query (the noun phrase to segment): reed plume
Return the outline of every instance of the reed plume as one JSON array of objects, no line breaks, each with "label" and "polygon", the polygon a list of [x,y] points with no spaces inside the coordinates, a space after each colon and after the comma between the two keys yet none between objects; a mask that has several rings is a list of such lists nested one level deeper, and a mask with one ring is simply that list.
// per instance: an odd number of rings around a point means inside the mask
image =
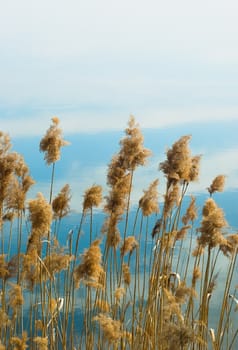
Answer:
[{"label": "reed plume", "polygon": [[53,213],[54,219],[58,218],[61,219],[69,214],[70,210],[70,199],[71,201],[70,187],[67,183],[61,190],[57,196],[53,199],[52,204]]},{"label": "reed plume", "polygon": [[123,336],[123,332],[121,329],[122,325],[120,321],[112,319],[111,317],[101,313],[100,314],[94,317],[94,321],[100,322],[99,323],[101,329],[102,327],[104,337],[109,343],[110,344],[119,342]]},{"label": "reed plume", "polygon": [[[18,166],[19,160],[23,160],[21,156],[15,152],[10,152],[12,146],[10,141],[10,137],[6,134],[0,131],[0,226],[2,226],[2,217],[4,214],[3,212],[5,201],[10,198],[9,195],[10,190],[13,179],[18,176]],[[17,196],[16,192],[13,196]]]},{"label": "reed plume", "polygon": [[220,249],[223,253],[225,256],[230,257],[237,253],[238,245],[238,235],[236,234],[229,234],[231,235],[227,235],[221,243],[220,245]]},{"label": "reed plume", "polygon": [[135,121],[135,117],[131,115],[128,123],[128,127],[124,130],[126,135],[120,142],[121,147],[120,154],[122,161],[122,168],[130,170],[135,170],[136,167],[140,166],[145,165],[147,158],[151,155],[151,151],[145,148],[144,148],[143,144],[144,138],[138,125]]},{"label": "reed plume", "polygon": [[123,213],[126,207],[127,201],[127,197],[129,192],[131,179],[131,174],[128,174],[123,167],[123,162],[120,155],[115,155],[112,159],[110,165],[109,163],[107,178],[107,183],[111,188],[107,197],[106,195],[106,204],[104,209],[108,213],[114,213],[119,218]]},{"label": "reed plume", "polygon": [[84,212],[94,207],[98,207],[101,204],[102,200],[102,187],[98,185],[93,185],[93,186],[86,190],[84,194],[83,209]]},{"label": "reed plume", "polygon": [[38,256],[37,247],[31,245],[31,246],[28,247],[28,253],[23,255],[22,264],[22,278],[27,284],[27,288],[29,288],[32,292],[34,287],[35,283],[39,282],[38,266],[39,264]]},{"label": "reed plume", "polygon": [[166,194],[164,196],[164,210],[163,208],[165,218],[169,216],[171,212],[174,207],[179,205],[179,203],[181,196],[181,191],[179,183],[177,181],[172,183],[171,183]]},{"label": "reed plume", "polygon": [[46,256],[43,260],[43,262],[42,260],[43,266],[39,266],[39,264],[38,264],[36,272],[36,278],[40,283],[41,279],[42,281],[46,280],[50,278],[54,278],[56,273],[58,273],[63,270],[66,270],[69,266],[72,259],[73,259],[72,256],[62,253],[63,254],[55,253],[50,253],[52,254]]},{"label": "reed plume", "polygon": [[192,165],[192,161],[191,154],[188,144],[191,138],[192,137],[187,135],[182,137],[172,145],[172,148],[167,151],[167,160],[160,163],[160,168],[168,179],[170,185],[171,182],[176,182],[181,180],[188,181],[190,180],[190,173]]},{"label": "reed plume", "polygon": [[211,184],[208,188],[208,191],[210,194],[211,197],[213,193],[218,192],[222,192],[224,190],[225,182],[225,175],[219,175],[215,177]]},{"label": "reed plume", "polygon": [[122,267],[123,275],[123,280],[125,285],[128,286],[130,285],[131,281],[131,276],[129,266],[127,264],[123,263]]},{"label": "reed plume", "polygon": [[11,288],[9,292],[9,306],[13,309],[14,313],[16,312],[18,308],[22,306],[24,304],[24,300],[22,291],[22,287],[18,284],[11,284]]},{"label": "reed plume", "polygon": [[110,307],[109,303],[106,300],[100,299],[101,300],[97,299],[95,303],[95,307],[97,308],[104,313],[105,313],[109,312],[110,308]]},{"label": "reed plume", "polygon": [[182,220],[182,221],[184,225],[187,225],[189,221],[194,222],[197,218],[198,217],[196,203],[195,205],[196,200],[194,196],[191,196],[190,203],[187,209],[185,214],[183,215]]},{"label": "reed plume", "polygon": [[189,229],[192,227],[188,225],[189,226],[183,226],[180,230],[176,231],[175,241],[176,240],[182,240],[186,237],[188,229]]},{"label": "reed plume", "polygon": [[29,168],[25,163],[23,157],[18,155],[16,160],[14,172],[9,179],[8,190],[5,201],[5,206],[7,210],[20,211],[25,209],[25,205],[27,193],[31,187],[35,182],[29,173]]},{"label": "reed plume", "polygon": [[223,231],[224,228],[228,226],[224,216],[223,210],[216,205],[215,201],[210,197],[205,203],[203,210],[203,217],[199,231],[201,233],[197,240],[199,245],[203,248],[207,246],[213,248],[224,242]]},{"label": "reed plume", "polygon": [[121,253],[121,256],[123,256],[130,252],[130,255],[137,246],[138,248],[138,243],[135,237],[133,236],[127,236],[124,241],[120,249]]},{"label": "reed plume", "polygon": [[14,172],[16,167],[16,165],[18,158],[18,154],[15,152],[10,152],[11,147],[10,138],[7,134],[0,132],[0,180],[1,178],[0,185],[0,203],[4,203],[3,202],[7,193],[9,183]]},{"label": "reed plume", "polygon": [[1,308],[0,309],[0,333],[2,329],[8,327],[6,326],[10,326],[11,324],[11,320],[9,318],[7,313]]},{"label": "reed plume", "polygon": [[193,182],[198,180],[200,169],[200,167],[201,155],[196,155],[191,158],[191,165],[189,175],[189,182]]},{"label": "reed plume", "polygon": [[121,218],[121,216],[126,210],[126,215],[124,235],[123,240],[125,237],[127,228],[130,196],[132,188],[132,182],[134,170],[139,166],[145,165],[147,159],[151,154],[151,152],[143,146],[144,138],[138,124],[136,124],[134,116],[130,116],[128,126],[125,130],[126,135],[120,142],[120,149],[117,155],[113,157],[108,169],[107,179],[107,183],[110,187],[109,195],[106,198],[105,210],[110,216],[113,215],[113,220],[109,220],[108,228],[110,228],[110,234],[108,235],[107,244],[110,247],[118,241],[117,237],[114,238],[112,232],[118,232],[117,224]]},{"label": "reed plume", "polygon": [[[104,272],[103,268],[101,264],[102,260],[102,255],[99,244],[100,244],[100,240],[95,240],[88,249],[83,252],[81,259],[81,263],[75,268],[74,273],[74,277],[76,288],[79,287],[80,280],[84,280],[86,283],[91,281],[92,283],[96,282],[96,286],[100,286],[101,282],[101,278],[104,273]],[[102,289],[103,285],[101,285]]]},{"label": "reed plume", "polygon": [[175,301],[179,304],[184,304],[189,296],[196,296],[195,290],[189,287],[187,287],[185,281],[182,281],[176,289],[174,294],[175,298]]},{"label": "reed plume", "polygon": [[159,212],[158,199],[158,192],[157,188],[159,181],[160,180],[156,179],[150,185],[148,189],[149,190],[143,190],[144,194],[139,201],[139,207],[141,208],[143,216],[148,216],[154,213],[158,214],[157,213]]},{"label": "reed plume", "polygon": [[37,347],[37,349],[42,350],[48,350],[48,341],[47,337],[40,337],[38,336],[33,339],[33,340]]},{"label": "reed plume", "polygon": [[11,345],[13,345],[13,350],[24,350],[28,348],[27,341],[28,340],[27,333],[25,332],[22,333],[22,338],[18,337],[12,337],[10,340]]},{"label": "reed plume", "polygon": [[118,223],[120,219],[120,217],[116,214],[113,213],[109,216],[111,217],[106,218],[102,227],[101,232],[107,236],[107,246],[117,248],[121,240],[120,232],[118,228]]},{"label": "reed plume", "polygon": [[47,237],[51,225],[52,219],[52,209],[51,205],[47,202],[42,193],[38,193],[37,198],[30,200],[28,205],[29,211],[29,219],[31,223],[31,234],[28,240],[27,252],[35,246],[40,256],[41,245],[42,241],[41,243],[42,238]]},{"label": "reed plume", "polygon": [[197,265],[195,268],[194,266],[192,277],[192,285],[195,286],[197,280],[201,278],[202,274],[200,269]]},{"label": "reed plume", "polygon": [[5,280],[6,279],[9,277],[10,273],[8,267],[8,263],[6,261],[5,256],[6,255],[2,254],[0,256],[0,278]]},{"label": "reed plume", "polygon": [[176,324],[171,322],[166,325],[166,326],[163,331],[162,339],[163,345],[163,349],[166,350],[173,350],[178,348],[181,349],[185,349],[189,346],[194,344],[196,341],[196,337],[193,329],[187,325],[182,324],[184,323]]},{"label": "reed plume", "polygon": [[45,136],[41,139],[40,144],[40,151],[44,153],[45,153],[44,158],[46,162],[47,165],[54,163],[59,160],[61,155],[60,152],[61,148],[69,144],[69,142],[65,141],[62,136],[62,131],[59,127],[59,122],[60,122],[59,118],[55,117],[54,117],[50,120],[52,120],[52,124],[50,127],[46,132]]},{"label": "reed plume", "polygon": [[118,228],[118,224],[124,211],[125,211],[127,205],[127,201],[130,189],[131,178],[131,174],[126,173],[122,166],[121,156],[117,155],[112,158],[111,162],[108,167],[107,182],[111,189],[108,194],[105,198],[106,202],[104,209],[108,216],[105,221],[104,225],[101,232],[107,234],[107,247],[117,247],[120,241],[120,233]]},{"label": "reed plume", "polygon": [[169,289],[165,288],[163,289],[164,297],[164,302],[162,312],[163,310],[163,322],[167,322],[173,315],[177,316],[177,318],[181,321],[183,321],[183,317],[181,309],[179,304],[175,296]]}]

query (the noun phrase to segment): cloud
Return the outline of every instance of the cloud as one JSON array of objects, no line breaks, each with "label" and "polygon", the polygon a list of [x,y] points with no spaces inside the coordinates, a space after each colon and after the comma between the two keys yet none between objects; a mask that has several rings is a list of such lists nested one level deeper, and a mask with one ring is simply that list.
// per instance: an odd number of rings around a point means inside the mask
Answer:
[{"label": "cloud", "polygon": [[206,191],[206,188],[209,187],[213,180],[217,175],[226,175],[225,190],[233,190],[238,188],[238,167],[236,159],[237,159],[238,149],[237,147],[230,149],[226,149],[223,151],[211,154],[208,149],[206,154],[203,155],[201,161],[201,169],[199,178],[199,182],[191,184],[191,190],[195,192],[202,192]]},{"label": "cloud", "polygon": [[[29,0],[22,0],[20,4],[17,0],[4,3],[1,13],[1,23],[6,29],[0,39],[6,44],[10,39],[12,49],[22,47],[33,56],[54,57],[62,56],[66,57],[74,55],[80,56],[88,52],[103,51],[119,54],[123,50],[139,52],[146,54],[146,50],[172,49],[189,51],[189,47],[198,52],[205,46],[210,54],[223,45],[228,49],[236,48],[230,43],[236,39],[237,29],[236,20],[237,4],[236,0],[222,1],[212,0],[208,2],[204,0],[195,3],[188,0],[182,0],[178,2],[174,0],[169,2],[152,0],[129,1],[123,0],[119,2],[115,1],[103,0],[99,2],[95,0],[82,1],[70,0],[33,2]],[[17,41],[21,37],[21,42]]]},{"label": "cloud", "polygon": [[[238,53],[238,28],[236,19],[237,1],[231,0],[226,2],[212,0],[208,2],[203,0],[196,3],[186,0],[169,2],[152,0],[148,1],[115,1],[103,0],[75,1],[56,0],[35,2],[24,0],[19,3],[17,0],[3,3],[0,15],[0,21],[2,28],[0,32],[0,46],[1,50],[0,65],[1,81],[0,102],[10,104],[32,103],[39,104],[64,102],[74,104],[78,101],[95,102],[106,102],[112,98],[120,104],[128,97],[129,101],[141,100],[150,93],[161,102],[161,92],[165,88],[170,97],[183,89],[189,77],[188,90],[191,89],[191,80],[195,80],[194,97],[202,91],[206,92],[207,83],[211,78],[217,94],[217,87],[227,82],[231,93],[231,81],[235,81]],[[167,81],[175,90],[167,89],[163,81]],[[198,86],[197,77],[202,77],[203,84]]]},{"label": "cloud", "polygon": [[58,115],[65,130],[70,133],[74,131],[98,131],[124,128],[130,113],[135,115],[142,127],[160,127],[195,121],[237,119],[238,114],[237,99],[237,91],[238,29],[236,17],[238,6],[235,0],[221,1],[208,1],[202,0],[196,3],[186,0],[168,2],[152,0],[111,1],[107,0],[97,1],[56,0],[35,2],[29,0],[15,1],[4,2],[1,8],[0,19],[0,47],[1,51],[0,64],[1,83],[0,92],[1,129],[5,130],[14,135],[40,135],[48,127],[50,118],[54,115]]},{"label": "cloud", "polygon": [[1,125],[1,130],[8,133],[13,137],[32,136],[42,136],[48,128],[51,123],[51,118],[56,114],[60,119],[60,124],[64,134],[87,133],[115,130],[121,131],[125,129],[130,114],[135,115],[136,120],[142,128],[152,128],[157,129],[166,128],[171,126],[190,125],[194,123],[204,124],[205,128],[207,122],[235,121],[235,124],[238,120],[238,107],[206,107],[169,108],[171,107],[163,108],[158,107],[153,109],[146,107],[137,107],[133,111],[120,108],[118,110],[112,106],[106,108],[99,106],[78,107],[78,110],[74,111],[67,107],[59,108],[58,106],[28,111],[26,112],[31,115],[24,117],[24,108],[21,112],[21,117],[18,116],[19,111],[13,111],[12,116],[5,117],[0,117]]}]

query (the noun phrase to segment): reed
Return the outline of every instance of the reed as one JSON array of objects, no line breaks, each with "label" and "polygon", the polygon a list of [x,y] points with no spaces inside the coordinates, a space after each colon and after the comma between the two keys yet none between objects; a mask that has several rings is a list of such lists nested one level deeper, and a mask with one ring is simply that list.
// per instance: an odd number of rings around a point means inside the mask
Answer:
[{"label": "reed", "polygon": [[[234,320],[238,304],[235,282],[237,263],[238,235],[230,230],[223,211],[216,203],[214,193],[224,191],[225,175],[218,175],[207,188],[207,198],[202,208],[197,207],[195,196],[191,196],[189,201],[188,190],[199,177],[200,155],[192,155],[189,145],[192,136],[184,135],[167,150],[165,159],[159,165],[160,173],[165,179],[165,190],[159,190],[160,179],[155,179],[143,193],[136,208],[132,208],[131,199],[137,168],[146,164],[151,152],[144,147],[143,135],[133,116],[131,116],[123,138],[119,142],[120,149],[108,165],[106,194],[100,185],[94,184],[85,191],[77,230],[63,233],[65,217],[70,216],[71,189],[69,184],[65,184],[58,194],[54,194],[54,183],[57,176],[56,162],[60,160],[61,148],[69,143],[63,139],[58,117],[52,118],[52,124],[40,142],[40,147],[47,165],[52,166],[48,201],[40,192],[32,199],[28,199],[28,191],[35,182],[22,156],[12,150],[9,136],[0,132],[0,227],[1,231],[0,250],[0,349],[66,350],[93,349],[156,349],[161,350],[186,349],[200,350],[211,349],[233,349],[237,343],[238,328]],[[98,208],[105,217],[99,233],[95,231],[96,214],[94,208]],[[82,232],[88,232],[88,246],[81,250]],[[221,275],[219,270],[220,260],[226,268],[226,273]],[[220,302],[215,311],[211,303],[219,296]]]}]

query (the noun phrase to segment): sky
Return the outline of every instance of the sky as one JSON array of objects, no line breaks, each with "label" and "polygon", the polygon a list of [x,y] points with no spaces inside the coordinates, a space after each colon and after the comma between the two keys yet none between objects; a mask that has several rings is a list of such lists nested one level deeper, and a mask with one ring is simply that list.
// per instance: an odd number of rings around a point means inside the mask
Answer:
[{"label": "sky", "polygon": [[[105,178],[106,160],[116,149],[121,132],[126,126],[130,114],[134,115],[143,130],[160,130],[159,136],[169,129],[174,137],[161,138],[165,144],[159,151],[164,154],[168,141],[175,141],[176,133],[193,133],[197,144],[194,150],[206,154],[204,161],[203,180],[195,188],[200,191],[216,172],[226,168],[229,188],[237,188],[237,156],[238,144],[230,134],[234,135],[234,129],[238,130],[238,24],[237,20],[238,4],[236,0],[171,0],[167,1],[155,0],[86,0],[40,0],[11,0],[1,3],[0,22],[0,129],[10,134],[16,144],[24,148],[34,170],[36,166],[30,145],[36,143],[50,125],[51,118],[56,115],[60,118],[62,128],[66,136],[77,142],[77,134],[86,142],[75,146],[75,155],[82,146],[85,152],[79,162],[72,156],[67,168],[69,180],[77,183],[79,170],[85,174],[81,179],[81,185],[89,186],[89,171],[91,180]],[[103,155],[95,155],[95,150],[88,151],[89,140],[95,144],[104,142]],[[150,166],[157,171],[159,158],[155,154]],[[154,140],[158,138],[153,131],[147,138],[149,144],[153,133]],[[213,147],[210,147],[210,140],[215,135]],[[59,167],[66,176],[66,167]],[[46,178],[42,173],[41,186]],[[74,151],[65,151],[65,157]],[[107,138],[105,132],[115,136]],[[156,154],[156,142],[152,145]],[[154,177],[146,173],[149,180]]]}]

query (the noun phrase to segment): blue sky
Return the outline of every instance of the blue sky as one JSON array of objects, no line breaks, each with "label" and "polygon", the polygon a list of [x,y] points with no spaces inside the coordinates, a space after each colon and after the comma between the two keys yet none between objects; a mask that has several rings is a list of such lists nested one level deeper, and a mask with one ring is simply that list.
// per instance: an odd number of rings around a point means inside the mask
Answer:
[{"label": "blue sky", "polygon": [[[151,131],[148,141],[153,137],[154,157],[151,162],[151,168],[155,171],[158,166],[156,139],[168,129],[174,137],[165,137],[162,155],[167,146],[182,134],[192,133],[196,141],[195,150],[205,154],[203,179],[194,190],[201,190],[209,179],[224,168],[227,173],[229,188],[237,188],[237,154],[238,144],[234,137],[230,140],[231,131],[238,130],[238,3],[234,0],[179,0],[162,1],[158,0],[100,0],[52,0],[48,1],[12,0],[1,4],[0,21],[0,129],[9,133],[18,144],[24,142],[33,166],[33,148],[26,145],[35,144],[49,126],[51,117],[56,115],[60,118],[62,127],[67,137],[76,140],[78,136],[94,142],[105,140],[104,157],[95,157],[88,150],[79,161],[73,155],[68,163],[68,175],[63,165],[64,173],[71,180],[77,184],[79,169],[84,173],[78,195],[82,192],[81,188],[95,178],[103,179],[105,172],[105,159],[116,150],[117,139],[126,125],[130,114],[134,114],[143,130],[161,130],[155,134]],[[116,137],[103,138],[98,133],[112,133]],[[93,170],[88,159],[93,159],[98,166]],[[157,176],[148,171],[145,175],[149,180]],[[70,154],[72,150],[65,150],[65,156]],[[42,173],[41,186],[46,177]],[[214,140],[213,149],[210,138]]]}]

